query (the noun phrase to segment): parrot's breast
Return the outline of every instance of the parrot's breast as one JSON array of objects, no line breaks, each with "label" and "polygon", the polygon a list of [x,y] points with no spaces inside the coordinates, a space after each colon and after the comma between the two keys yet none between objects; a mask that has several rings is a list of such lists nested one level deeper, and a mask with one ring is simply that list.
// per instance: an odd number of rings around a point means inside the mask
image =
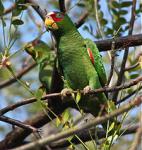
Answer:
[{"label": "parrot's breast", "polygon": [[85,52],[85,50],[79,48],[77,51],[76,48],[71,47],[69,52],[68,49],[64,49],[64,51],[63,51],[58,54],[59,58],[59,62],[63,71],[64,77],[67,82],[71,88],[75,90],[76,89],[82,89],[86,86],[89,85],[89,78],[88,74],[90,69],[90,72],[93,67],[92,68],[92,63],[86,57],[87,52]]}]

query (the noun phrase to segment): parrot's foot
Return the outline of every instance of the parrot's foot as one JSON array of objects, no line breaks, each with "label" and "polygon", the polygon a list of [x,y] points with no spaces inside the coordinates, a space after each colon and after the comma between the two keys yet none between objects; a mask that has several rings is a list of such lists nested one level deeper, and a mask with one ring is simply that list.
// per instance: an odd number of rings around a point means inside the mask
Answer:
[{"label": "parrot's foot", "polygon": [[88,85],[89,86],[86,86],[83,90],[84,95],[90,92],[91,90],[92,92],[92,88]]},{"label": "parrot's foot", "polygon": [[61,92],[61,96],[62,100],[63,98],[68,96],[72,96],[72,94],[73,90],[68,88],[64,88]]}]

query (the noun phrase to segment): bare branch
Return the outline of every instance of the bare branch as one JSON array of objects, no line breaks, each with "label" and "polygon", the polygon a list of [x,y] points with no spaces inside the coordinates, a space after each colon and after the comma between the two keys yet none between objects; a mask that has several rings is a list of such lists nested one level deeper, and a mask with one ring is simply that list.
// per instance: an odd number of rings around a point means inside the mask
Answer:
[{"label": "bare branch", "polygon": [[[99,130],[97,129],[96,131],[96,128],[91,128],[88,132],[88,129],[84,130],[77,134],[78,137],[84,142],[92,140],[90,136],[90,131],[91,133],[91,135],[94,140],[96,139],[96,135],[98,139],[105,138],[106,136],[106,134],[104,130]],[[125,135],[132,134],[136,132],[139,127],[139,126],[137,123],[136,125],[130,126],[129,125],[124,128],[120,130],[120,134],[123,133],[122,136]],[[65,139],[58,141],[50,144],[50,147],[54,149],[55,148],[61,148],[66,147],[70,145],[70,142]],[[75,144],[79,144],[81,142],[75,137],[73,137],[71,141],[71,142]]]},{"label": "bare branch", "polygon": [[139,34],[135,35],[127,36],[116,38],[115,40],[113,39],[109,39],[105,40],[95,41],[95,42],[97,46],[100,51],[104,51],[111,50],[112,43],[114,40],[115,44],[115,49],[117,49],[121,48],[123,51],[123,48],[137,46],[142,45],[142,34]]},{"label": "bare branch", "polygon": [[23,146],[18,147],[13,150],[28,150],[32,149],[37,145],[41,146],[52,143],[53,142],[54,142],[63,138],[66,138],[72,135],[77,134],[82,131],[86,129],[88,129],[99,124],[101,124],[110,119],[116,116],[118,116],[123,113],[128,111],[136,106],[139,106],[142,102],[142,96],[137,97],[135,100],[133,100],[126,105],[125,105],[122,107],[118,109],[117,109],[111,113],[101,117],[98,117],[87,123],[81,126],[80,127],[76,126],[60,133],[54,134],[48,137],[38,140],[35,142],[30,143]]},{"label": "bare branch", "polygon": [[13,5],[8,8],[4,10],[3,15],[5,15],[11,12],[12,12],[13,8],[14,10],[16,6],[15,2]]},{"label": "bare branch", "polygon": [[[130,82],[123,84],[119,86],[111,87],[107,87],[101,88],[94,90],[90,91],[87,93],[85,94],[95,94],[105,92],[112,92],[128,88],[135,85],[141,81],[142,81],[142,77],[139,77],[135,79]],[[0,115],[2,115],[18,107],[32,103],[37,101],[36,98],[32,97],[34,98],[31,98],[24,100],[18,102],[12,105],[6,107],[0,110]],[[45,100],[49,98],[58,97],[62,96],[61,95],[61,93],[51,93],[53,94],[48,94],[42,97],[41,100]],[[77,93],[77,91],[72,91],[75,93]],[[81,91],[79,92],[83,93],[85,92]],[[73,100],[72,104],[74,102]]]},{"label": "bare branch", "polygon": [[86,18],[88,17],[89,13],[87,12],[85,12],[79,19],[75,24],[76,27],[78,28],[84,24]]},{"label": "bare branch", "polygon": [[142,133],[142,126],[141,115],[140,117],[140,123],[139,128],[138,128],[136,133],[135,136],[134,140],[129,150],[137,150],[140,145],[141,141]]},{"label": "bare branch", "polygon": [[114,46],[115,48],[115,42],[112,42],[111,51],[110,55],[111,53],[111,66],[109,75],[107,83],[107,86],[109,86],[111,80],[113,75],[113,71],[115,67],[115,51]]},{"label": "bare branch", "polygon": [[[129,52],[129,48],[126,48],[124,53],[121,66],[120,71],[118,77],[118,79],[116,85],[120,85],[122,82],[124,76],[126,61],[127,63],[127,59]],[[130,22],[129,31],[128,35],[132,35],[135,18],[136,12],[136,1],[138,0],[133,0],[132,10],[131,14],[131,18]],[[117,90],[116,92],[114,92],[112,100],[113,99],[116,103],[117,99],[119,93]]]},{"label": "bare branch", "polygon": [[[20,128],[14,128],[14,130],[13,130],[7,134],[4,140],[0,141],[0,149],[5,150],[3,149],[7,149],[20,145],[27,136],[33,132],[29,130],[25,130]],[[50,119],[47,115],[47,114],[46,114],[42,112],[43,113],[39,113],[36,115],[34,115],[34,117],[29,119],[24,122],[24,123],[32,126],[36,128],[40,128],[41,127],[47,123],[51,121]],[[64,106],[59,109],[61,110],[58,110],[58,113],[56,109],[53,110],[56,115],[58,115],[62,113],[66,108]],[[52,113],[48,112],[50,113],[48,115],[52,118],[51,119],[54,119],[55,117]]]},{"label": "bare branch", "polygon": [[33,1],[35,0],[26,0],[26,3],[30,3],[34,5],[32,5],[33,8],[38,14],[42,19],[43,21],[45,18],[45,12],[43,12],[39,6]]},{"label": "bare branch", "polygon": [[65,13],[66,11],[65,4],[65,0],[59,0],[59,7],[61,12]]},{"label": "bare branch", "polygon": [[16,78],[12,78],[1,83],[0,85],[0,89],[1,89],[14,83],[18,80],[16,79],[19,79],[33,68],[36,66],[36,63],[33,63],[27,67],[23,69],[18,73],[17,72]]},{"label": "bare branch", "polygon": [[134,94],[142,89],[142,86],[140,86],[140,87],[129,94],[120,100],[116,102],[116,106],[117,105],[125,101],[129,98],[134,95]]},{"label": "bare branch", "polygon": [[8,123],[12,125],[15,125],[23,129],[29,130],[29,131],[33,132],[37,132],[37,129],[33,127],[30,125],[28,125],[22,122],[8,117],[4,116],[0,116],[0,121],[2,121]]},{"label": "bare branch", "polygon": [[125,71],[127,71],[131,70],[139,66],[139,62],[137,62],[137,63],[129,67],[127,67],[126,66]]}]

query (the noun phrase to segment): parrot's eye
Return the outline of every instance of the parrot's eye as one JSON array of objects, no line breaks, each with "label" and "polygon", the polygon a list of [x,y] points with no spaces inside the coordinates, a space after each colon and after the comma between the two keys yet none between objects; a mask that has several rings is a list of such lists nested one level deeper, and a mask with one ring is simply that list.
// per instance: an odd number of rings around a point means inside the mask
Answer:
[{"label": "parrot's eye", "polygon": [[63,18],[64,17],[63,14],[59,13],[57,13],[56,16],[58,18]]},{"label": "parrot's eye", "polygon": [[52,18],[48,15],[45,17],[48,19]]}]

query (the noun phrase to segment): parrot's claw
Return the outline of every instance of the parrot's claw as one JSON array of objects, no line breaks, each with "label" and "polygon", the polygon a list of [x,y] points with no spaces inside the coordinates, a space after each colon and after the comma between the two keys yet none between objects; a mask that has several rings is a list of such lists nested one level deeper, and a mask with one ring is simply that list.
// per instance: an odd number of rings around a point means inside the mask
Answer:
[{"label": "parrot's claw", "polygon": [[89,86],[86,86],[83,90],[84,95],[90,92],[91,90],[92,92],[92,88],[88,85]]},{"label": "parrot's claw", "polygon": [[71,96],[72,94],[72,89],[66,88],[65,88],[61,91],[61,95],[62,99],[67,96]]}]

